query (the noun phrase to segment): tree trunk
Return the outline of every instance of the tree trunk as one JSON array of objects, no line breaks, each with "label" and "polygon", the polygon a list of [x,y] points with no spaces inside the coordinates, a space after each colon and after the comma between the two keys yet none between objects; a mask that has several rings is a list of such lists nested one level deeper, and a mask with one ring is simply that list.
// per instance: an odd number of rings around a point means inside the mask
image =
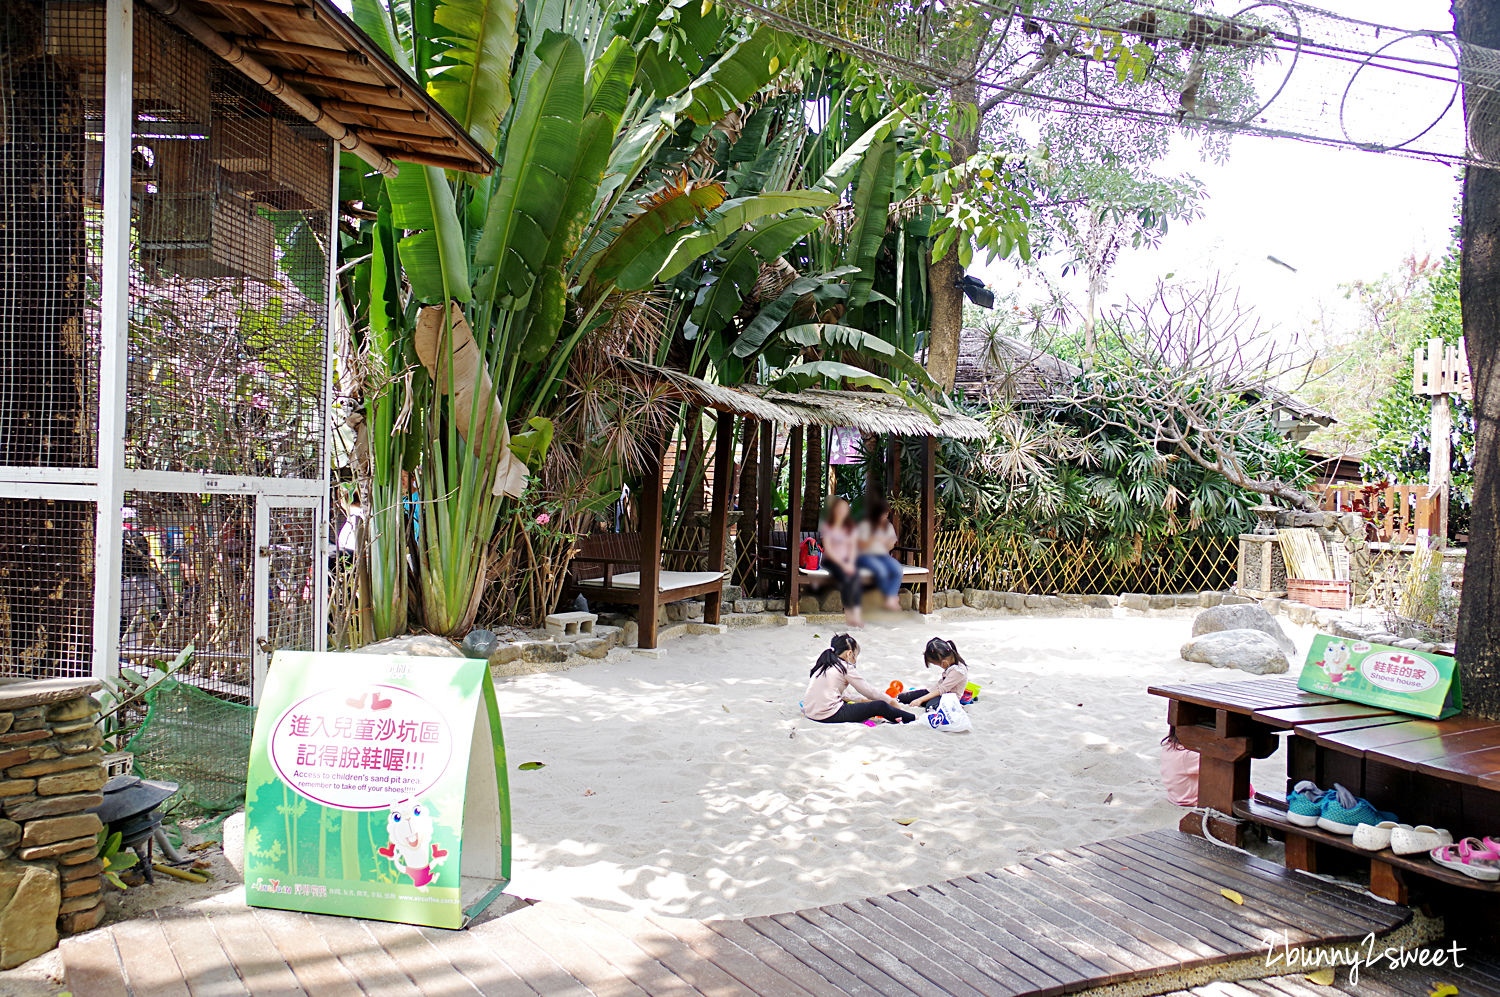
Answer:
[{"label": "tree trunk", "polygon": [[[91,465],[88,355],[92,351],[85,308],[89,285],[84,207],[85,116],[80,80],[46,55],[42,5],[29,2],[8,5],[0,30],[0,123],[0,269],[8,275],[7,293],[0,295],[0,452],[0,464],[71,468]],[[0,563],[8,568],[0,579],[0,668],[24,675],[87,673],[92,653],[92,624],[94,509],[91,502],[23,499],[0,501]]]},{"label": "tree trunk", "polygon": [[[926,368],[930,376],[945,389],[952,389],[955,381],[963,322],[964,295],[958,284],[965,273],[959,261],[958,241],[942,259],[931,261],[929,268],[929,293],[931,301]],[[966,135],[955,135],[951,147],[952,165],[956,167],[966,161],[977,152],[979,136],[983,125],[982,116],[974,132]],[[953,96],[955,103],[975,101],[977,91],[973,82],[954,89]]]},{"label": "tree trunk", "polygon": [[[1459,618],[1457,648],[1466,710],[1491,719],[1500,719],[1500,557],[1500,366],[1495,360],[1500,350],[1500,172],[1470,166],[1466,169],[1462,207],[1460,293],[1463,328],[1474,386],[1475,450],[1472,519]],[[1500,7],[1489,0],[1452,0],[1456,33],[1461,42],[1500,49]],[[1465,85],[1465,105],[1481,96]]]}]

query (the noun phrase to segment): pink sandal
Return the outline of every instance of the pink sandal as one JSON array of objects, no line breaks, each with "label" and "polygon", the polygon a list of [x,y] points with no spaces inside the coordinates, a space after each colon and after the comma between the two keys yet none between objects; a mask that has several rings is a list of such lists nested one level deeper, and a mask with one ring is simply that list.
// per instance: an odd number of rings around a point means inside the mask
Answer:
[{"label": "pink sandal", "polygon": [[1463,839],[1457,843],[1432,849],[1430,856],[1435,863],[1478,880],[1491,882],[1500,881],[1500,843],[1488,837],[1481,839],[1470,837]]}]

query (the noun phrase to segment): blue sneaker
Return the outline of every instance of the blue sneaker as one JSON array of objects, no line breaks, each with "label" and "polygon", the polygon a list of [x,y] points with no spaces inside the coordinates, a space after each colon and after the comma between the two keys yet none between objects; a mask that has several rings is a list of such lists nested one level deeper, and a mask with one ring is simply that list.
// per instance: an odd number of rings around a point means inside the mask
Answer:
[{"label": "blue sneaker", "polygon": [[1341,784],[1335,784],[1333,791],[1325,795],[1322,801],[1322,812],[1316,822],[1318,827],[1337,834],[1352,835],[1359,824],[1377,825],[1383,821],[1397,821],[1395,813],[1378,811],[1369,801],[1356,797]]},{"label": "blue sneaker", "polygon": [[1332,795],[1329,791],[1322,790],[1310,781],[1305,780],[1296,784],[1292,792],[1287,795],[1287,819],[1293,824],[1304,827],[1315,827],[1323,813],[1323,801]]}]

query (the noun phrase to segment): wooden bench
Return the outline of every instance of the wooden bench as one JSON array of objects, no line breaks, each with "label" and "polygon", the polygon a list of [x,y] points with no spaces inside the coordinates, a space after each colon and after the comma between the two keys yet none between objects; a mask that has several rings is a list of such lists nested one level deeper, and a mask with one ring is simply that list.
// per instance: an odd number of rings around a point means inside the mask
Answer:
[{"label": "wooden bench", "polygon": [[1372,892],[1396,902],[1407,903],[1411,877],[1488,894],[1500,901],[1500,884],[1485,883],[1439,867],[1424,856],[1403,857],[1386,850],[1373,853],[1354,848],[1350,838],[1287,822],[1284,799],[1249,795],[1250,760],[1274,754],[1278,735],[1288,735],[1287,787],[1306,779],[1327,790],[1336,782],[1409,823],[1447,827],[1457,836],[1500,835],[1500,722],[1461,717],[1435,721],[1298,691],[1294,675],[1242,681],[1151,687],[1148,692],[1168,699],[1168,721],[1184,746],[1200,752],[1199,804],[1219,813],[1206,819],[1195,813],[1184,817],[1183,827],[1239,844],[1247,822],[1270,828],[1285,837],[1287,867],[1312,872],[1336,851],[1369,861]]},{"label": "wooden bench", "polygon": [[[639,608],[639,648],[655,648],[660,606],[699,595],[705,596],[704,622],[716,624],[720,621],[722,588],[725,575],[723,571],[671,571],[643,563],[640,533],[602,533],[583,536],[569,567],[572,586],[591,600],[634,605]],[[664,549],[661,554],[703,557],[702,552]],[[655,581],[653,594],[650,579],[646,589],[641,588],[643,575]]]},{"label": "wooden bench", "polygon": [[[819,536],[815,531],[800,532],[797,549],[789,551],[786,530],[771,533],[771,543],[761,555],[762,569],[774,577],[788,580],[787,616],[799,615],[800,588],[804,585],[817,589],[831,582],[833,576],[826,569],[808,570],[800,567],[800,541]],[[928,612],[932,580],[930,567],[918,564],[922,553],[917,547],[896,546],[890,553],[903,563],[902,585],[912,587],[919,595],[923,612]],[[873,584],[873,575],[866,569],[860,569],[859,576],[866,586]],[[796,573],[789,571],[792,563],[798,563]]]}]

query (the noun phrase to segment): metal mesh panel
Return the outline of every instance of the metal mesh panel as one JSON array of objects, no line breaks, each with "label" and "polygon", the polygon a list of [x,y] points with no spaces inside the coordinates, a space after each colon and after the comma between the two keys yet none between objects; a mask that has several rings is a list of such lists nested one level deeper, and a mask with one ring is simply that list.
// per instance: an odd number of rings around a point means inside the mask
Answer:
[{"label": "metal mesh panel", "polygon": [[323,463],[328,208],[331,196],[331,148],[323,134],[287,114],[275,101],[152,12],[137,10],[135,151],[141,174],[136,185],[126,449],[126,465],[142,469],[318,479]]},{"label": "metal mesh panel", "polygon": [[191,643],[195,650],[190,663],[177,673],[179,680],[231,700],[249,702],[251,696],[254,594],[254,499],[241,496],[127,492],[122,567],[120,657],[126,664],[170,660]]},{"label": "metal mesh panel", "polygon": [[270,513],[270,541],[267,552],[269,567],[269,606],[267,635],[270,647],[291,650],[314,650],[317,632],[314,559],[316,547],[316,522],[314,510],[273,508]]},{"label": "metal mesh panel", "polygon": [[0,466],[78,468],[95,464],[98,393],[100,195],[104,45],[102,8],[85,4],[11,0],[0,23]]},{"label": "metal mesh panel", "polygon": [[40,499],[0,499],[0,677],[38,678],[92,674],[93,631],[93,574],[96,516],[93,502]]}]

